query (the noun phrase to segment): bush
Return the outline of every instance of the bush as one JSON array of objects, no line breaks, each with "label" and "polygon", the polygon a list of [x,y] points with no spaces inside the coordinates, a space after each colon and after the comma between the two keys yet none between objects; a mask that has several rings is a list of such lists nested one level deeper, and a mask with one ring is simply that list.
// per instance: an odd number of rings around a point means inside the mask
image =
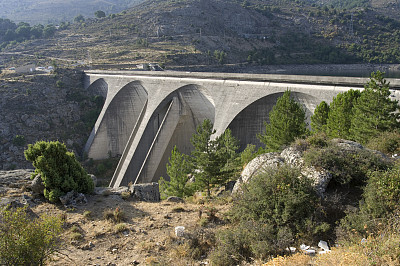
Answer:
[{"label": "bush", "polygon": [[369,214],[373,218],[381,218],[386,217],[395,211],[399,209],[400,191],[400,169],[397,168],[386,171],[378,171],[370,172],[368,182],[365,188],[363,193],[364,203],[360,207],[361,211]]},{"label": "bush", "polygon": [[311,148],[304,153],[304,160],[306,164],[311,165],[317,168],[323,168],[332,174],[332,181],[337,184],[343,185],[348,184],[365,184],[367,177],[367,172],[371,170],[384,170],[392,167],[391,163],[373,152],[368,150],[349,150],[338,146],[330,142],[327,147],[317,148]]},{"label": "bush", "polygon": [[221,232],[218,237],[217,248],[210,257],[214,265],[235,265],[244,260],[250,260],[250,258],[257,258],[264,259],[271,255],[281,254],[285,248],[299,240],[309,240],[317,236],[322,232],[329,230],[329,225],[323,222],[319,213],[319,199],[312,187],[309,179],[301,176],[299,169],[285,165],[278,168],[266,168],[265,172],[253,178],[247,185],[243,185],[243,192],[234,199],[233,206],[228,217],[236,224],[233,228]]},{"label": "bush", "polygon": [[59,197],[70,191],[75,191],[83,193],[90,193],[93,191],[94,187],[93,181],[76,159],[74,154],[72,152],[68,152],[66,146],[58,141],[54,142],[39,141],[32,145],[33,144],[28,145],[28,149],[24,153],[27,160],[31,161],[36,169],[33,175],[40,174],[45,187],[44,192],[44,196],[52,202],[55,202],[59,201]]},{"label": "bush", "polygon": [[16,135],[13,139],[13,144],[17,146],[24,146],[26,142],[26,140],[24,136],[22,135]]},{"label": "bush", "polygon": [[44,216],[40,218],[29,218],[25,208],[10,209],[4,208],[0,210],[1,223],[0,224],[0,265],[43,265],[46,260],[55,252],[60,248],[59,235],[61,232],[62,222],[59,218]]},{"label": "bush", "polygon": [[400,152],[400,133],[395,131],[390,132],[386,131],[375,137],[369,140],[369,141],[366,145],[368,148],[380,151],[388,155],[399,154]]}]

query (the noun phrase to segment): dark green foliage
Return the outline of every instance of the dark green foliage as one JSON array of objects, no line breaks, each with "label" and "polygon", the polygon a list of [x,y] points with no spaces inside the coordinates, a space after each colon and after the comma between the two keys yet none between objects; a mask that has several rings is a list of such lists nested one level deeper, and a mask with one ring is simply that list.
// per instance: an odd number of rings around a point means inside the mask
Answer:
[{"label": "dark green foliage", "polygon": [[40,174],[45,187],[44,196],[52,202],[57,202],[61,196],[68,192],[73,190],[84,193],[90,193],[93,191],[94,187],[93,181],[76,159],[74,153],[68,152],[65,145],[57,141],[45,142],[47,141],[39,141],[34,144],[35,145],[29,144],[27,149],[24,153],[27,160],[31,161],[33,165],[36,169],[34,174]]},{"label": "dark green foliage", "polygon": [[395,211],[399,209],[400,197],[400,170],[398,167],[387,171],[376,171],[369,173],[369,177],[368,182],[364,190],[363,197],[364,201],[360,207],[361,211],[369,215],[373,218],[381,218],[386,217]]},{"label": "dark green foliage", "polygon": [[85,21],[85,19],[83,15],[80,14],[78,15],[74,18],[74,22],[77,23],[81,23]]},{"label": "dark green foliage", "polygon": [[249,55],[247,59],[247,61],[261,65],[274,64],[275,62],[276,61],[274,52],[270,49],[263,49],[259,50],[255,50],[249,53]]},{"label": "dark green foliage", "polygon": [[17,146],[24,146],[26,144],[26,140],[24,136],[22,135],[16,135],[13,139],[13,144]]},{"label": "dark green foliage", "polygon": [[100,10],[99,10],[94,13],[97,18],[104,18],[106,15],[104,11]]},{"label": "dark green foliage", "polygon": [[270,254],[278,254],[282,253],[282,248],[288,247],[293,237],[292,235],[287,235],[279,240],[283,245],[276,246],[278,240],[276,235],[274,235],[272,226],[258,222],[250,221],[244,221],[238,225],[228,229],[221,231],[217,234],[217,243],[216,248],[211,253],[209,257],[212,265],[224,266],[239,265],[243,261],[249,261],[253,258],[265,258]]},{"label": "dark green foliage", "polygon": [[191,171],[191,166],[187,159],[185,155],[179,152],[176,146],[175,146],[171,153],[169,160],[169,162],[166,167],[167,169],[167,173],[171,181],[166,181],[162,176],[159,181],[160,187],[160,194],[163,199],[169,196],[177,196],[182,198],[187,196],[191,196],[194,192],[193,187],[187,183],[189,179],[189,174]]},{"label": "dark green foliage", "polygon": [[252,178],[250,182],[242,187],[243,193],[237,194],[230,212],[229,217],[235,224],[233,228],[220,232],[217,238],[217,247],[210,257],[213,265],[237,265],[244,260],[249,261],[253,259],[264,259],[272,255],[282,254],[284,249],[300,239],[310,238],[329,229],[329,225],[320,221],[317,215],[319,200],[311,185],[311,181],[301,175],[299,170],[286,165],[279,168],[267,168],[264,173]]},{"label": "dark green foliage", "polygon": [[370,139],[366,145],[368,148],[382,152],[388,155],[399,154],[400,154],[400,134],[396,131],[385,131],[387,132],[383,132],[376,137]]},{"label": "dark green foliage", "polygon": [[62,230],[62,223],[60,219],[51,217],[32,218],[28,216],[26,208],[19,208],[15,209],[7,208],[2,208],[0,211],[0,265],[44,265],[51,255],[60,249],[60,243],[59,236]]},{"label": "dark green foliage", "polygon": [[301,176],[299,169],[293,168],[289,166],[282,166],[277,169],[273,168],[265,169],[265,172],[253,178],[249,184],[245,185],[243,194],[239,194],[234,204],[231,212],[233,220],[242,221],[259,221],[272,226],[275,228],[286,227],[290,228],[294,236],[301,232],[305,229],[305,220],[312,215],[318,202],[318,198],[311,185],[311,181],[306,178]]},{"label": "dark green foliage", "polygon": [[346,92],[340,93],[335,97],[330,105],[329,115],[328,116],[326,129],[328,136],[332,137],[337,138],[349,139],[350,135],[350,131],[351,123],[353,112],[353,107],[355,102],[360,96],[360,91],[354,90],[350,90]]},{"label": "dark green foliage", "polygon": [[317,168],[321,168],[326,170],[332,174],[332,183],[343,185],[348,184],[358,185],[366,183],[367,177],[367,172],[373,170],[384,170],[391,167],[391,162],[369,150],[347,149],[345,147],[341,147],[333,143],[329,143],[328,147],[315,148],[311,148],[304,153],[304,159],[306,164],[311,165]]},{"label": "dark green foliage", "polygon": [[399,108],[398,101],[391,100],[390,97],[389,85],[384,78],[383,73],[379,72],[373,73],[372,72],[370,81],[366,84],[364,89],[354,105],[354,115],[352,116],[350,133],[353,139],[363,144],[367,143],[370,138],[375,137],[381,132],[394,130],[399,128]]},{"label": "dark green foliage", "polygon": [[286,91],[282,97],[278,98],[277,103],[269,114],[269,124],[265,123],[266,130],[264,134],[257,135],[260,141],[266,145],[266,149],[273,151],[276,151],[289,144],[295,140],[295,138],[303,136],[307,134],[305,118],[305,112],[299,103],[290,98],[290,91]]},{"label": "dark green foliage", "polygon": [[324,101],[322,101],[315,109],[314,113],[311,117],[311,126],[314,132],[326,131],[326,126],[329,115],[330,108],[328,104]]},{"label": "dark green foliage", "polygon": [[[377,223],[383,221],[382,219],[388,219],[394,216],[397,212],[398,214],[400,198],[400,171],[399,167],[394,168],[386,171],[373,171],[368,174],[369,179],[363,193],[363,198],[360,202],[360,209],[348,213],[340,222],[340,226],[339,230],[343,231],[345,235],[354,230],[365,235],[374,230],[380,229]],[[398,224],[398,216],[396,219]]]},{"label": "dark green foliage", "polygon": [[202,189],[206,190],[209,197],[210,195],[210,190],[213,185],[219,185],[225,183],[228,179],[237,169],[236,160],[236,151],[238,148],[238,141],[231,135],[231,131],[228,129],[220,136],[213,140],[211,140],[211,136],[216,132],[213,129],[213,125],[210,120],[206,119],[197,129],[196,134],[193,135],[191,142],[194,147],[192,152],[193,174],[196,180],[196,184]]}]

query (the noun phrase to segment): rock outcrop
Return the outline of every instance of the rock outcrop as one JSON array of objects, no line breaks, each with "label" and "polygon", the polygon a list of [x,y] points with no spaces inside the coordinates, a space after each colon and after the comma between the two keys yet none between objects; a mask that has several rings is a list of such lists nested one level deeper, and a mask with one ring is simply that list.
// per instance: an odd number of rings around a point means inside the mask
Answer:
[{"label": "rock outcrop", "polygon": [[[239,191],[242,184],[250,181],[252,177],[262,173],[264,169],[272,167],[277,167],[284,164],[288,164],[294,167],[300,168],[302,175],[306,176],[312,180],[313,180],[313,185],[317,193],[322,197],[333,175],[328,170],[319,168],[305,164],[303,158],[303,151],[289,146],[280,153],[268,153],[260,155],[248,163],[234,187],[233,192]],[[384,159],[388,159],[385,155],[377,151],[370,150],[365,148],[359,143],[352,141],[340,139],[333,139],[329,142],[337,147],[344,152],[356,153],[364,150],[378,155]]]}]

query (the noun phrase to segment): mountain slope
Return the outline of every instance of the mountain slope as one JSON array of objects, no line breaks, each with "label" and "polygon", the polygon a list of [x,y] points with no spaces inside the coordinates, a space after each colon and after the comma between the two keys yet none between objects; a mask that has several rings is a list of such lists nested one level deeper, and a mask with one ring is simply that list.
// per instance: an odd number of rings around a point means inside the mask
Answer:
[{"label": "mountain slope", "polygon": [[112,13],[117,13],[130,7],[138,3],[142,2],[142,0],[87,0],[85,1],[75,0],[20,0],[16,1],[0,0],[0,17],[9,19],[18,22],[24,21],[33,24],[42,23],[59,23],[63,21],[70,21],[80,13],[86,17],[93,17],[96,10],[104,10],[107,14]]},{"label": "mountain slope", "polygon": [[2,51],[27,54],[39,58],[46,58],[84,61],[96,68],[133,68],[139,63],[157,62],[171,67],[181,65],[256,64],[254,65],[277,64],[352,63],[396,63],[400,61],[400,23],[396,9],[391,13],[389,11],[397,7],[389,0],[379,2],[381,8],[375,8],[369,3],[369,8],[342,9],[329,5],[320,6],[317,2],[294,0],[272,0],[267,2],[258,0],[239,1],[219,0],[149,0],[123,12],[101,19],[88,19],[83,23],[72,24],[66,30],[58,31],[53,39],[45,40],[37,40],[8,47]]}]

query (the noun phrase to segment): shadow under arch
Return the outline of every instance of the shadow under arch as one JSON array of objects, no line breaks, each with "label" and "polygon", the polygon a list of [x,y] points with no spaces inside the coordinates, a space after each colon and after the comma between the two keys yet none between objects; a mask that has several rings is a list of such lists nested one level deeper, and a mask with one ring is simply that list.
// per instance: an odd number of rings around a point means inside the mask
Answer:
[{"label": "shadow under arch", "polygon": [[[263,146],[257,137],[258,134],[262,134],[265,130],[264,122],[269,123],[269,113],[276,103],[278,98],[282,96],[284,92],[276,93],[265,96],[255,101],[243,109],[230,123],[227,127],[232,130],[232,135],[238,139],[240,143],[239,151],[243,151],[249,143],[257,146],[256,148]],[[291,98],[302,105],[306,113],[306,121],[309,126],[310,124],[310,118],[314,111],[316,106],[320,103],[320,100],[311,95],[299,92],[291,91]]]},{"label": "shadow under arch", "polygon": [[[181,153],[190,154],[193,148],[190,140],[197,127],[206,119],[211,120],[214,124],[215,116],[215,109],[214,105],[208,96],[206,89],[198,85],[190,84],[179,88],[170,94],[160,103],[151,116],[147,123],[146,127],[128,167],[123,179],[119,185],[126,185],[130,182],[137,183],[157,182],[161,176],[167,179],[166,172],[166,166],[172,150],[175,144]],[[111,186],[117,186],[112,181]]]},{"label": "shadow under arch", "polygon": [[99,117],[95,127],[95,136],[88,152],[88,157],[95,159],[107,159],[110,155],[114,157],[122,154],[131,134],[132,131],[136,124],[141,122],[142,116],[147,106],[148,94],[146,90],[142,85],[140,81],[132,81],[121,88],[118,92],[112,99],[108,105],[103,107],[102,115]]},{"label": "shadow under arch", "polygon": [[108,92],[108,85],[106,81],[102,78],[99,78],[90,85],[87,89],[87,91],[91,94],[96,95],[100,95],[105,99],[106,99]]}]

